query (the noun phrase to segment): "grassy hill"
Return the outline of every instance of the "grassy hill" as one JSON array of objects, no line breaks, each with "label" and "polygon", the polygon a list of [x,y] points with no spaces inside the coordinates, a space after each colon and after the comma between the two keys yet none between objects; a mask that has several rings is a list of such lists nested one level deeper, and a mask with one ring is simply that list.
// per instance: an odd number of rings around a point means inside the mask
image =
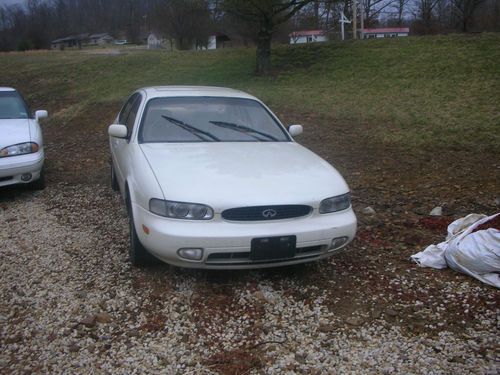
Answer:
[{"label": "grassy hill", "polygon": [[354,41],[298,46],[278,46],[273,52],[274,73],[272,77],[254,77],[253,72],[255,50],[251,49],[232,49],[198,52],[168,52],[125,49],[118,54],[103,50],[1,54],[0,84],[19,87],[33,107],[44,107],[53,113],[52,121],[77,124],[82,117],[107,125],[119,109],[121,103],[132,90],[147,85],[187,84],[229,86],[247,91],[261,98],[288,121],[308,123],[317,121],[325,132],[349,128],[370,142],[384,143],[388,146],[423,151],[431,149],[481,151],[497,151],[500,147],[500,34],[481,34]]}]

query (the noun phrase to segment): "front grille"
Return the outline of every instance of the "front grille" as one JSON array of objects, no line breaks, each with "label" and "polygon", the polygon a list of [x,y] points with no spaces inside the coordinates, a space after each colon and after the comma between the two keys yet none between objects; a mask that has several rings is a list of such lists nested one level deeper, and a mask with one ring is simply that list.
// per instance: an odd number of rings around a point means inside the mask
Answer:
[{"label": "front grille", "polygon": [[308,215],[312,211],[312,207],[305,205],[271,205],[269,206],[258,206],[234,208],[226,210],[222,212],[222,217],[227,220],[236,221],[259,221],[276,220],[294,218]]},{"label": "front grille", "polygon": [[215,265],[245,265],[252,264],[275,263],[284,262],[292,260],[307,259],[317,257],[326,250],[326,246],[321,245],[299,248],[296,249],[296,255],[291,258],[275,260],[253,261],[250,258],[250,252],[237,252],[215,253],[210,253],[206,261],[206,264]]},{"label": "front grille", "polygon": [[13,179],[13,176],[9,176],[5,177],[0,177],[0,182],[7,181]]}]

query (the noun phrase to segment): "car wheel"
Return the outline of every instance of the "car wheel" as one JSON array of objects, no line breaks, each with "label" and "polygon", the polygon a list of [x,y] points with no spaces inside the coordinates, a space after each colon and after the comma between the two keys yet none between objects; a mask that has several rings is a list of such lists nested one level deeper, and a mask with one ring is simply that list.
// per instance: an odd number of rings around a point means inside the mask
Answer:
[{"label": "car wheel", "polygon": [[156,258],[153,257],[145,248],[140,241],[135,228],[134,220],[133,215],[132,208],[129,196],[127,191],[127,197],[126,201],[129,220],[130,243],[129,250],[129,257],[132,265],[137,266],[145,266],[153,264],[156,262]]},{"label": "car wheel", "polygon": [[117,191],[119,191],[119,186],[116,175],[114,169],[112,161],[110,167],[111,179],[111,186],[112,190]]},{"label": "car wheel", "polygon": [[30,184],[30,188],[34,190],[42,190],[46,187],[45,174],[44,169],[43,168],[40,172],[40,177],[35,181],[31,183]]}]

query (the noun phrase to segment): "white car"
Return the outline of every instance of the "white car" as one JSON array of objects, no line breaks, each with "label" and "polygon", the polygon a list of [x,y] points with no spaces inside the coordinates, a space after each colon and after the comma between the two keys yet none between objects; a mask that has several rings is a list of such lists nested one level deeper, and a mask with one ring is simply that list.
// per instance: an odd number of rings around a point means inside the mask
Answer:
[{"label": "white car", "polygon": [[35,189],[43,189],[45,186],[45,182],[43,170],[44,158],[44,149],[41,129],[38,120],[47,116],[47,111],[43,110],[39,110],[35,112],[34,117],[32,117],[29,109],[21,95],[15,89],[6,87],[0,87],[0,187],[15,184],[28,184]]},{"label": "white car", "polygon": [[328,257],[347,245],[356,235],[356,218],[351,206],[349,188],[339,173],[328,163],[291,139],[302,132],[302,126],[296,124],[285,129],[276,116],[258,99],[243,92],[225,88],[209,87],[168,86],[143,88],[137,91],[127,100],[115,121],[108,129],[112,159],[111,182],[114,189],[120,189],[126,203],[130,220],[130,258],[134,265],[147,264],[153,256],[172,265],[191,268],[226,269],[262,268],[301,263]]}]

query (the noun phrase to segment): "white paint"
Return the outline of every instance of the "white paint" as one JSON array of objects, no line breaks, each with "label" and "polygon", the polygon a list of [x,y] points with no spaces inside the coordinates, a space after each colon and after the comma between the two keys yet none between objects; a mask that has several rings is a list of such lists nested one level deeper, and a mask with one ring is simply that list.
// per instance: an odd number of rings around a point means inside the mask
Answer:
[{"label": "white paint", "polygon": [[[21,179],[21,175],[25,173],[31,173],[33,177],[29,182],[32,182],[38,179],[44,163],[44,148],[41,128],[36,118],[3,119],[0,112],[0,150],[6,147],[28,142],[34,142],[39,146],[39,150],[34,153],[4,157],[0,158],[0,178],[5,177],[12,177],[10,180],[0,181],[0,186],[4,186],[21,183],[26,183]],[[14,89],[5,87],[0,87],[0,91],[15,91]],[[44,117],[45,111],[38,111],[38,117]]]},{"label": "white paint", "polygon": [[[136,91],[142,95],[129,140],[109,137],[113,164],[121,191],[125,195],[125,182],[129,189],[135,227],[141,243],[154,255],[165,262],[179,266],[196,268],[233,269],[270,267],[307,262],[312,259],[296,258],[278,263],[236,264],[210,265],[205,262],[210,253],[250,252],[252,238],[296,235],[297,247],[320,246],[316,259],[330,256],[334,252],[328,252],[333,239],[346,236],[349,243],[356,233],[356,218],[351,208],[332,213],[319,214],[319,205],[322,200],[347,193],[349,189],[343,178],[331,165],[309,150],[291,140],[278,142],[269,141],[231,142],[138,143],[138,129],[148,101],[160,97],[221,97],[242,98],[257,101],[267,110],[276,121],[276,125],[286,132],[283,126],[267,107],[255,97],[237,90],[212,87],[167,86],[147,88]],[[220,217],[223,210],[235,207],[276,205],[280,204],[303,204],[311,206],[313,210],[309,215],[292,219],[243,222],[231,222]],[[196,203],[210,206],[215,212],[214,218],[207,221],[165,218],[149,211],[149,203],[152,198],[174,201]],[[181,248],[203,248],[202,261],[187,261],[180,258],[177,252]],[[149,235],[141,229],[144,224],[149,228]]]}]

